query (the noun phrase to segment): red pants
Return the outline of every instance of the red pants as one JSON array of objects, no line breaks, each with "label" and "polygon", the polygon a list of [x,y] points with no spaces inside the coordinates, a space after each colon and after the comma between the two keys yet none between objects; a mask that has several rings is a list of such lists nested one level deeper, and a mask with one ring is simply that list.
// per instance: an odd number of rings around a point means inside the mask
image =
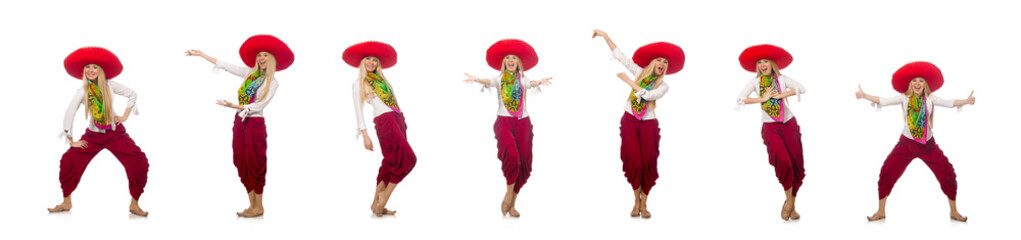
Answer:
[{"label": "red pants", "polygon": [[88,143],[86,149],[72,147],[67,150],[60,160],[60,173],[59,178],[64,197],[68,197],[76,189],[87,166],[96,155],[103,149],[108,149],[123,165],[127,174],[129,185],[129,190],[132,197],[137,200],[144,191],[146,183],[149,164],[146,156],[130,137],[123,125],[118,125],[115,130],[106,130],[106,134],[88,131],[80,138]]},{"label": "red pants", "polygon": [[267,146],[267,134],[265,124],[265,119],[262,117],[248,117],[243,120],[237,114],[235,117],[233,131],[233,161],[238,171],[239,177],[247,192],[253,191],[257,194],[262,194],[265,186],[265,179],[267,168],[267,158],[266,154]]},{"label": "red pants", "polygon": [[800,127],[797,122],[795,117],[784,123],[777,122],[767,123],[763,123],[761,132],[764,143],[767,148],[769,163],[774,166],[775,174],[785,191],[791,189],[793,196],[797,196],[799,190],[805,177],[805,173],[801,138]]},{"label": "red pants", "polygon": [[532,125],[529,118],[518,119],[513,117],[507,117],[499,116],[494,125],[495,138],[497,139],[498,157],[502,163],[502,170],[507,181],[507,185],[515,184],[514,189],[515,193],[519,192],[521,188],[527,181],[530,176],[532,168],[532,142],[533,136],[532,129]]},{"label": "red pants", "polygon": [[647,196],[658,178],[657,160],[659,153],[660,130],[656,119],[641,121],[629,113],[625,112],[621,119],[620,135],[622,140],[621,145],[621,158],[623,162],[623,170],[628,181],[636,191],[639,187]]},{"label": "red pants", "polygon": [[909,163],[916,158],[920,158],[931,170],[935,175],[941,186],[942,190],[947,197],[952,200],[956,200],[957,185],[955,172],[952,165],[939,147],[935,142],[935,138],[932,138],[924,145],[901,135],[900,139],[889,155],[882,166],[878,183],[879,199],[887,197],[890,193],[895,183],[902,175]]},{"label": "red pants", "polygon": [[388,112],[374,118],[374,122],[383,158],[377,177],[376,182],[400,183],[410,172],[416,164],[417,158],[407,140],[406,133],[407,126],[403,114],[395,112]]}]

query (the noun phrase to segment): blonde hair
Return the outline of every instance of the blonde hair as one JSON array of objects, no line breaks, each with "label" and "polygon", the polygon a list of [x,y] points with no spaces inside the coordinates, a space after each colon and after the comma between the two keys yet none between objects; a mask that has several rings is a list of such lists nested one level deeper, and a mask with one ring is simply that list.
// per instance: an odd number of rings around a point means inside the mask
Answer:
[{"label": "blonde hair", "polygon": [[[636,81],[641,81],[647,77],[656,73],[654,71],[655,68],[651,61],[642,71],[637,77]],[[653,89],[660,88],[663,78],[666,73],[667,69],[664,69],[664,73],[657,76],[654,85]],[[652,110],[656,108],[656,101],[654,100],[652,101],[648,101],[649,104]],[[652,60],[655,61],[655,58]]]},{"label": "blonde hair", "polygon": [[[776,76],[780,76],[779,68],[775,61],[774,61],[770,59],[765,59],[768,60],[770,64],[770,68],[772,69],[772,74]],[[756,70],[757,76],[764,76],[764,75],[757,67]]]},{"label": "blonde hair", "polygon": [[[370,56],[362,59],[359,64],[359,84],[361,91],[361,100],[363,105],[366,102],[370,93],[374,93],[367,82],[366,77],[369,71],[366,68],[364,62],[365,58],[371,57],[379,60],[379,59],[375,57]],[[390,85],[388,81],[384,75],[381,70],[382,66],[378,63],[374,72],[379,75],[380,78],[389,85]]]},{"label": "blonde hair", "polygon": [[[267,66],[263,66],[267,69],[263,73],[264,78],[265,76],[264,86],[269,87],[274,78],[275,73],[276,69],[276,61],[275,57],[272,53],[266,52],[269,57],[267,60]],[[243,78],[245,79],[249,76],[255,72],[259,70],[259,65],[257,60],[253,67]],[[270,91],[263,91],[258,97],[256,101],[259,102],[263,101],[264,97]]]},{"label": "blonde hair", "polygon": [[[98,88],[103,97],[103,119],[115,129],[116,129],[116,125],[114,122],[114,115],[111,110],[112,106],[113,97],[109,88],[107,80],[105,76],[105,72],[101,66],[97,65],[98,68],[97,77],[95,81]],[[83,67],[83,91],[85,92],[84,101],[87,105],[92,103],[88,99],[90,92],[88,86],[90,80],[88,78]],[[90,111],[85,111],[87,117],[91,117]],[[87,64],[86,67],[87,67],[95,64]]]},{"label": "blonde hair", "polygon": [[[504,56],[505,59],[506,57],[507,56],[515,56],[515,57],[517,60],[516,68],[516,73],[520,74],[524,72],[521,59],[517,55],[509,54]],[[507,71],[508,70],[506,65],[501,59],[501,72]]]}]

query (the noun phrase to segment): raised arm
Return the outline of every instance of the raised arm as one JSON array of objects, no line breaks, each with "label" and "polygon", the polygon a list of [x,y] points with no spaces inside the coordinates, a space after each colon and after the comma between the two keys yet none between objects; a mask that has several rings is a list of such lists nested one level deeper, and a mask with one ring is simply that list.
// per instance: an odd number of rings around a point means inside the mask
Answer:
[{"label": "raised arm", "polygon": [[205,54],[201,51],[192,49],[192,50],[185,50],[186,56],[199,56],[203,58],[211,63],[216,64],[218,60]]},{"label": "raised arm", "polygon": [[595,29],[597,30],[594,30],[592,38],[594,38],[598,36],[603,38],[611,51],[612,51],[618,48],[617,47],[615,43],[611,40],[607,33],[606,33],[601,30]]}]

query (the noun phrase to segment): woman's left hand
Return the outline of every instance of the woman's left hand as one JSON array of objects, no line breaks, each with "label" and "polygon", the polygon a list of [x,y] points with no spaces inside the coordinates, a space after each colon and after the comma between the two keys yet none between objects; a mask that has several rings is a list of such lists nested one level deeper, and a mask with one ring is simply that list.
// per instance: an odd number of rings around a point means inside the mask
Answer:
[{"label": "woman's left hand", "polygon": [[548,77],[541,79],[538,81],[539,85],[543,86],[547,86],[551,84],[550,79],[551,81],[552,77]]},{"label": "woman's left hand", "polygon": [[217,100],[216,104],[226,107],[231,108],[236,108],[233,103],[226,100],[220,99],[218,100]]},{"label": "woman's left hand", "polygon": [[969,104],[974,105],[975,103],[975,97],[973,95],[974,91],[971,91],[971,92],[966,100],[966,104]]},{"label": "woman's left hand", "polygon": [[115,117],[115,122],[118,123],[122,123],[127,121],[129,117],[129,113],[125,113],[124,115]]}]

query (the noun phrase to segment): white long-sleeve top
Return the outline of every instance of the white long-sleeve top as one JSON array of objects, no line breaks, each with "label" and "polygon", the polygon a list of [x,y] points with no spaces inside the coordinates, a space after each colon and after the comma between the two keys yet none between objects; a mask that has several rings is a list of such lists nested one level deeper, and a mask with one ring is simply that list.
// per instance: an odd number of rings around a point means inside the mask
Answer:
[{"label": "white long-sleeve top", "polygon": [[[242,106],[244,108],[237,111],[239,116],[243,119],[249,117],[263,117],[263,110],[272,100],[279,85],[277,78],[275,77],[271,79],[270,84],[262,84],[254,96],[255,102]],[[215,64],[215,69],[220,69],[242,78],[247,78],[250,73],[251,68],[235,65],[218,60]],[[265,94],[264,99],[258,99],[264,95]]]},{"label": "white long-sleeve top", "polygon": [[[794,91],[800,102],[800,95],[806,92],[805,87],[795,80],[784,75],[779,75],[778,80],[782,92],[790,91]],[[743,105],[745,100],[753,93],[755,93],[758,99],[762,97],[759,95],[760,79],[757,75],[751,79],[741,91],[738,96],[739,104]],[[783,102],[784,112],[784,118],[783,122],[785,123],[794,117],[793,111],[790,109],[789,100],[785,99]],[[776,122],[764,111],[762,111],[762,122],[767,123]]]},{"label": "white long-sleeve top", "polygon": [[[63,124],[63,131],[61,135],[62,138],[72,135],[74,115],[82,105],[88,104],[85,100],[86,94],[83,88],[78,88],[75,94],[65,112]],[[126,108],[133,108],[133,113],[137,115],[138,111],[136,106],[137,94],[131,89],[113,81],[108,81],[107,84],[113,94],[123,96],[128,98]],[[90,120],[87,129],[93,132],[105,133],[105,129],[99,129]],[[108,106],[107,110],[111,111],[115,117],[120,115],[113,109],[113,106]],[[91,119],[91,114],[86,114],[87,118]],[[115,124],[111,123],[115,130]],[[111,96],[103,96],[106,97],[113,97]]]},{"label": "white long-sleeve top", "polygon": [[[509,112],[504,105],[501,93],[501,89],[502,72],[493,77],[488,79],[491,83],[488,85],[483,85],[484,89],[497,89],[495,91],[498,104],[497,116],[513,117]],[[533,90],[538,90],[540,86],[536,85],[531,85],[531,80],[523,74],[521,74],[521,84],[524,89]],[[524,100],[521,107],[522,115],[522,119],[530,116],[529,115],[527,109],[527,104]]]},{"label": "white long-sleeve top", "polygon": [[[909,99],[906,95],[901,94],[893,97],[880,98],[880,101],[877,107],[901,104],[901,114],[904,121],[904,127],[901,135],[913,140],[909,127],[907,115],[907,111]],[[927,134],[926,141],[930,140],[933,136],[933,127],[931,119],[933,111],[933,105],[950,108],[954,107],[954,99],[944,99],[931,94],[930,94],[925,102],[926,106],[927,130]]]},{"label": "white long-sleeve top", "polygon": [[[364,130],[367,128],[364,120],[363,111],[364,105],[362,99],[361,88],[359,83],[365,80],[358,78],[352,83],[352,95],[354,106],[358,129],[358,131]],[[373,107],[373,117],[377,117],[385,113],[393,111],[375,94],[375,92],[369,87],[367,97],[369,98],[364,101]],[[389,82],[387,82],[388,86]]]},{"label": "white long-sleeve top", "polygon": [[[650,91],[649,91],[643,89],[634,93],[637,98],[645,99],[647,101],[654,101],[664,96],[669,89],[669,87],[666,83],[666,81],[660,81],[659,86]],[[643,68],[635,63],[618,47],[613,50],[613,57],[632,73],[637,78],[643,70]],[[648,109],[643,117],[643,121],[652,119],[656,119],[655,109],[651,105],[647,105]],[[625,100],[624,111],[633,115],[634,113],[629,100]],[[641,79],[636,79],[635,81],[641,81]]]}]

